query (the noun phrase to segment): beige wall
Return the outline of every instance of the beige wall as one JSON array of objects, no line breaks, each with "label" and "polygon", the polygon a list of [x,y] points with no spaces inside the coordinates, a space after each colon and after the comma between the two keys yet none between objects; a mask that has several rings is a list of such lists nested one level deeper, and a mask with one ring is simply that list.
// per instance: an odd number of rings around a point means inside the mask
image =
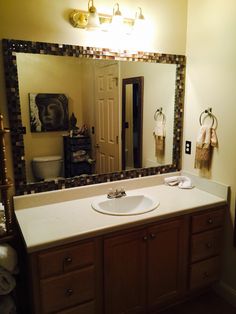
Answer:
[{"label": "beige wall", "polygon": [[[15,0],[0,0],[0,18],[1,24],[0,33],[0,37],[65,43],[91,46],[108,47],[118,47],[117,38],[109,37],[107,34],[99,35],[81,30],[75,29],[68,23],[68,16],[69,12],[76,8],[86,10],[88,1],[86,0],[70,0],[66,1],[62,0],[45,0],[31,1],[23,0],[19,1]],[[141,6],[147,21],[147,32],[141,37],[135,42],[131,41],[130,37],[126,40],[122,38],[120,45],[126,48],[129,46],[133,49],[139,48],[163,52],[185,54],[186,12],[187,0],[155,0],[141,0],[137,1],[129,0],[119,0],[121,10],[124,16],[130,17],[134,17],[138,7]],[[116,3],[108,0],[96,0],[95,5],[100,12],[112,14],[112,6]]]},{"label": "beige wall", "polygon": [[[236,20],[235,16],[236,8],[236,0],[230,0],[226,1],[222,0],[189,0],[188,9],[187,42],[187,67],[184,128],[184,140],[190,140],[195,148],[196,136],[199,126],[199,115],[206,108],[210,106],[218,120],[218,125],[217,132],[219,143],[219,148],[214,152],[212,168],[210,172],[205,174],[208,177],[231,186],[231,202],[230,213],[227,220],[226,236],[224,244],[225,249],[223,279],[227,285],[233,287],[236,291],[236,248],[232,247],[233,234],[232,236],[235,206],[236,174],[236,142],[235,138],[236,112],[236,33]],[[198,174],[200,172],[193,168],[194,162],[194,152],[190,155],[183,155],[183,168],[190,171]]]},{"label": "beige wall", "polygon": [[[181,54],[185,54],[186,34],[186,22],[187,0],[155,0],[138,0],[140,1],[127,0],[119,1],[124,16],[133,17],[138,6],[141,6],[147,21],[147,29],[143,38],[139,36],[133,40],[125,38],[111,38],[105,33],[99,36],[95,33],[73,28],[68,21],[68,13],[77,8],[87,10],[87,0],[78,1],[74,0],[65,1],[63,0],[45,0],[31,1],[23,0],[19,1],[15,0],[0,0],[0,38],[28,40],[36,41],[62,43],[112,48],[125,48]],[[6,102],[3,67],[2,53],[0,53],[0,111],[4,114],[5,120],[5,126],[8,126]],[[109,14],[112,14],[112,3],[108,0],[100,0],[95,2],[98,11]],[[9,135],[6,139],[8,158],[8,174],[13,177],[11,166],[10,145]]]}]

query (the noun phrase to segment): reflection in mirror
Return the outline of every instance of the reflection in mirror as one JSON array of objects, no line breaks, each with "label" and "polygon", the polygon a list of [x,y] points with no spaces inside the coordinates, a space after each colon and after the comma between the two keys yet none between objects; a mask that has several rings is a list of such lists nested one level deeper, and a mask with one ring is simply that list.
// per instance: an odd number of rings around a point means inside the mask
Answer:
[{"label": "reflection in mirror", "polygon": [[[182,127],[185,63],[185,56],[140,52],[130,54],[126,51],[119,53],[106,49],[25,41],[3,40],[3,48],[9,119],[11,134],[14,174],[16,194],[31,193],[110,181],[173,171],[180,170],[180,150]],[[122,80],[127,78],[144,76],[142,130],[142,168],[135,168],[128,170],[122,170]],[[29,94],[64,94],[68,99],[68,112],[70,117],[73,112],[77,120],[78,133],[71,138],[71,132],[57,129],[44,132],[30,132]],[[46,156],[65,163],[59,180],[52,180],[56,175],[49,176],[49,180],[37,182],[33,174],[31,164],[34,158],[42,158]],[[154,116],[158,107],[162,107],[166,117],[165,155],[161,162],[155,157],[156,143],[153,133],[156,127]],[[84,140],[86,148],[77,147],[75,152],[71,150],[72,158],[68,167],[67,153],[70,149],[66,146],[80,145]],[[84,166],[88,161],[92,162],[88,168]]]},{"label": "reflection in mirror", "polygon": [[[32,165],[36,164],[35,159],[39,164],[39,157],[60,156],[64,163],[63,171],[59,172],[57,176],[64,177],[72,177],[77,175],[94,173],[98,174],[119,171],[123,169],[127,169],[158,166],[158,162],[155,158],[155,143],[153,135],[155,124],[154,115],[156,107],[162,106],[168,118],[166,128],[168,132],[165,159],[162,164],[172,163],[173,126],[174,122],[174,105],[176,65],[136,62],[100,60],[91,60],[66,57],[17,53],[17,61],[22,118],[22,123],[27,128],[24,136],[26,171],[27,182],[33,182],[39,179],[52,179],[53,175],[46,177],[35,176]],[[69,135],[68,131],[54,132],[39,132],[35,133],[30,131],[29,94],[46,93],[57,93],[66,94],[68,98],[69,114],[75,113],[78,129],[85,125],[88,130],[88,138],[79,145],[78,140],[74,139],[70,147],[65,137]],[[128,142],[128,135],[122,139],[124,144],[126,140],[125,152],[132,152],[133,163],[126,164],[124,150],[120,153],[122,145],[121,136],[122,132],[121,109],[122,104],[121,85],[121,78],[125,84],[131,83],[133,95],[133,143]],[[142,74],[142,79],[129,80],[130,75],[138,75]],[[90,167],[83,158],[95,161]],[[73,157],[68,156],[69,149],[73,149]],[[127,160],[131,161],[127,153]],[[144,96],[143,106],[141,100]]]},{"label": "reflection in mirror", "polygon": [[140,77],[135,77],[123,79],[122,86],[122,169],[126,170],[136,168],[142,168],[142,149],[143,135],[142,137],[143,121],[142,117],[143,113],[143,96],[144,76]]}]

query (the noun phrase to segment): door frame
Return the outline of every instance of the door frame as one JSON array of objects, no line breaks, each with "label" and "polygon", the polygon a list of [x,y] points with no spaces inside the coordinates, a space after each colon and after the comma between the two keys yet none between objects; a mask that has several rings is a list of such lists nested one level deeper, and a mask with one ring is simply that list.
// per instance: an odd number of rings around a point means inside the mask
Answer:
[{"label": "door frame", "polygon": [[122,160],[122,170],[126,169],[125,143],[126,137],[125,133],[126,123],[126,85],[131,84],[133,87],[133,93],[135,93],[135,97],[133,97],[133,108],[135,99],[137,99],[137,103],[136,106],[138,110],[137,114],[138,132],[137,136],[137,140],[139,144],[137,153],[133,155],[136,159],[134,162],[134,168],[142,168],[142,161],[143,133],[143,105],[144,83],[144,79],[143,75],[138,77],[134,77],[126,78],[122,80],[122,154],[121,152]]}]

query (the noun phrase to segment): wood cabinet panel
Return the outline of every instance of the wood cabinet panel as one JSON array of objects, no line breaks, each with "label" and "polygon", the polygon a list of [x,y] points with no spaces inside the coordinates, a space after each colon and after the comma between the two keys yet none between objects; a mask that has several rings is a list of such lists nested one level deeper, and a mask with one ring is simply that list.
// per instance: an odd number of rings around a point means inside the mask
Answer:
[{"label": "wood cabinet panel", "polygon": [[178,218],[176,220],[160,224],[148,229],[149,238],[148,245],[148,299],[149,309],[154,309],[157,305],[175,298],[182,294],[186,285],[185,282],[186,275],[187,255],[185,240],[186,236],[185,231],[184,218]]},{"label": "wood cabinet panel", "polygon": [[63,309],[68,307],[73,306],[86,301],[92,300],[95,296],[94,268],[94,266],[89,266],[89,267],[67,274],[47,279],[41,280],[40,284],[41,288],[41,297],[43,313],[49,313]]},{"label": "wood cabinet panel", "polygon": [[220,208],[220,209],[210,211],[199,214],[194,215],[192,218],[192,232],[195,233],[205,231],[214,228],[219,227],[223,225],[224,217],[224,208]]},{"label": "wood cabinet panel", "polygon": [[155,311],[162,304],[178,298],[183,294],[186,287],[187,269],[187,257],[188,243],[187,239],[188,225],[185,217],[181,217],[176,219],[161,223],[153,224],[148,228],[136,232],[126,233],[106,239],[104,247],[105,251],[105,262],[104,266],[105,272],[105,299],[106,309],[105,313],[109,314],[134,313],[143,313]]},{"label": "wood cabinet panel", "polygon": [[217,257],[211,258],[191,265],[190,278],[190,289],[194,289],[203,287],[218,280],[219,279],[220,269],[220,258],[218,255]]},{"label": "wood cabinet panel", "polygon": [[221,250],[222,229],[220,228],[221,229],[217,229],[193,235],[191,241],[191,261],[194,262],[219,254]]},{"label": "wood cabinet panel", "polygon": [[146,266],[146,245],[147,237],[145,231],[141,230],[105,239],[104,244],[104,265],[105,273],[104,271],[105,287],[105,314],[136,313],[144,313],[146,300],[145,296]]},{"label": "wood cabinet panel", "polygon": [[40,278],[46,278],[52,276],[58,275],[64,273],[89,265],[93,264],[94,260],[94,251],[95,247],[94,242],[92,241],[78,245],[71,246],[58,250],[52,250],[45,253],[40,254],[38,258],[39,262]]},{"label": "wood cabinet panel", "polygon": [[89,303],[82,304],[78,306],[62,311],[56,313],[58,314],[94,314],[96,313],[95,309],[95,305],[94,302],[87,302]]}]

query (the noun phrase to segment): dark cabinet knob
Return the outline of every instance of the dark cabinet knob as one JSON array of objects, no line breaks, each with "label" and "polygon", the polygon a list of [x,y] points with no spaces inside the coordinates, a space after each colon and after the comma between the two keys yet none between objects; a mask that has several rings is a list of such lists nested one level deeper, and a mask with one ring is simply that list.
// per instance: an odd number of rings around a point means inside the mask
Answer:
[{"label": "dark cabinet knob", "polygon": [[153,240],[156,236],[156,234],[152,233],[150,235],[151,240],[152,238]]},{"label": "dark cabinet knob", "polygon": [[213,247],[213,244],[211,242],[207,242],[206,245],[207,248],[209,249]]},{"label": "dark cabinet knob", "polygon": [[207,271],[205,272],[204,272],[203,276],[204,278],[208,278],[209,277],[209,273]]},{"label": "dark cabinet knob", "polygon": [[210,217],[207,221],[208,224],[212,224],[213,223],[213,219],[211,218]]},{"label": "dark cabinet knob", "polygon": [[146,237],[145,235],[143,238],[144,241],[147,241],[148,239],[147,235]]},{"label": "dark cabinet knob", "polygon": [[71,288],[67,289],[66,289],[65,293],[67,296],[71,296],[73,293],[73,289],[69,289]]},{"label": "dark cabinet knob", "polygon": [[65,257],[64,259],[64,263],[67,264],[71,264],[72,262],[72,258],[70,257]]}]

